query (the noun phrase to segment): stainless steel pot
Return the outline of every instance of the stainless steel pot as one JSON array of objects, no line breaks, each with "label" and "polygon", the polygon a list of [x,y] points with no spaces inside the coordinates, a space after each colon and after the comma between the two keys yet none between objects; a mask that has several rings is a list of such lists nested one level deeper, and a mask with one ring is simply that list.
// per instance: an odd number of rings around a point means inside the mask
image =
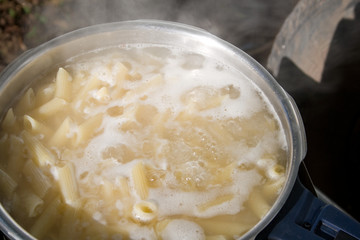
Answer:
[{"label": "stainless steel pot", "polygon": [[[85,28],[63,35],[24,53],[4,70],[0,76],[0,112],[2,117],[7,109],[26,88],[42,75],[57,68],[68,59],[76,55],[107,46],[123,44],[158,44],[176,46],[204,54],[217,59],[241,71],[263,91],[273,106],[279,117],[286,134],[289,147],[289,153],[287,167],[287,181],[276,202],[266,216],[240,239],[253,239],[266,226],[270,223],[280,210],[289,196],[297,176],[298,168],[306,153],[306,140],[302,120],[298,110],[293,100],[264,68],[244,52],[232,45],[201,29],[177,23],[151,20],[139,20],[98,25]],[[15,222],[2,206],[0,206],[0,228],[10,239],[34,239],[21,227]]]}]

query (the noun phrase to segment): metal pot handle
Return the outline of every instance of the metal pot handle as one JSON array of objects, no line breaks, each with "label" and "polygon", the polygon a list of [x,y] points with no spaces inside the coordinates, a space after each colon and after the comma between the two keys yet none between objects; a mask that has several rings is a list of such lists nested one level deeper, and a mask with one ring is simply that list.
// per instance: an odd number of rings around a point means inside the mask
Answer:
[{"label": "metal pot handle", "polygon": [[360,240],[360,223],[341,210],[330,204],[326,203],[318,198],[306,188],[305,188],[298,177],[294,186],[293,190],[284,206],[279,213],[274,219],[255,239],[258,240],[262,239],[275,240],[292,240],[296,239],[313,240]]}]

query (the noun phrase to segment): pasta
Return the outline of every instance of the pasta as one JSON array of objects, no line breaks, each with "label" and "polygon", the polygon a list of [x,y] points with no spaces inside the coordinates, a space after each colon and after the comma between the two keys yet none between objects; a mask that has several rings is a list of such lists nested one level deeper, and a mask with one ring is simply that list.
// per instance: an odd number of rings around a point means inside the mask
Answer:
[{"label": "pasta", "polygon": [[232,194],[229,194],[225,195],[218,197],[217,198],[210,201],[202,204],[198,206],[198,210],[201,211],[205,211],[210,208],[216,205],[220,205],[221,204],[229,201],[234,198],[234,195]]},{"label": "pasta", "polygon": [[213,177],[212,181],[211,182],[212,184],[221,183],[226,183],[230,181],[231,181],[233,172],[234,172],[235,168],[236,167],[234,163],[232,163],[228,165],[220,168],[216,171],[216,173]]},{"label": "pasta", "polygon": [[123,198],[127,198],[130,197],[130,191],[128,183],[128,180],[123,177],[121,177],[121,176],[117,178],[117,182],[119,185],[121,194]]},{"label": "pasta", "polygon": [[17,103],[5,111],[0,130],[0,199],[10,213],[30,234],[39,239],[190,239],[213,240],[237,239],[252,228],[271,208],[286,181],[286,141],[275,113],[255,87],[231,68],[220,68],[216,60],[208,59],[201,55],[158,46],[127,47],[118,51],[116,47],[76,57],[24,92]]},{"label": "pasta", "polygon": [[64,120],[53,135],[52,136],[49,142],[50,145],[52,146],[61,147],[67,144],[71,138],[70,134],[72,124],[73,124],[71,119],[68,117],[67,116]]},{"label": "pasta", "polygon": [[22,172],[26,177],[27,181],[31,183],[31,186],[33,190],[40,198],[44,198],[47,193],[51,187],[50,179],[30,160],[27,160],[27,161],[24,165]]},{"label": "pasta", "polygon": [[124,97],[124,100],[127,101],[133,101],[135,97],[141,96],[147,91],[152,88],[156,87],[160,85],[164,82],[163,79],[162,75],[158,74],[154,76],[146,82],[141,85],[137,88],[133,89],[133,90],[126,93]]},{"label": "pasta", "polygon": [[74,141],[75,146],[77,146],[87,141],[95,132],[100,126],[102,121],[102,114],[99,114],[86,120],[78,126],[78,128],[76,134],[75,143]]},{"label": "pasta", "polygon": [[73,223],[78,220],[80,219],[79,213],[77,209],[70,207],[68,208],[66,208],[61,222],[61,225],[59,233],[59,239],[79,239],[79,237],[76,230],[76,226]]},{"label": "pasta", "polygon": [[48,164],[52,166],[55,162],[55,157],[38,139],[26,131],[23,131],[21,135],[25,143],[25,145],[29,150],[33,158],[33,159],[38,166],[44,166]]},{"label": "pasta", "polygon": [[5,129],[10,129],[14,128],[14,127],[16,123],[16,118],[15,116],[12,108],[10,108],[7,112],[7,113],[4,118],[2,122],[1,127]]},{"label": "pasta", "polygon": [[128,69],[123,63],[119,62],[116,62],[113,68],[116,74],[115,75],[116,85],[118,86],[119,84],[122,88],[121,84],[125,79],[128,73]]},{"label": "pasta", "polygon": [[208,219],[203,220],[196,221],[204,230],[207,235],[220,235],[226,233],[226,235],[234,236],[237,235],[241,235],[245,232],[249,230],[252,226],[253,225],[249,224],[238,222],[223,221]]},{"label": "pasta", "polygon": [[143,223],[147,223],[151,221],[156,217],[157,213],[157,206],[153,202],[147,201],[141,201],[143,202],[139,202],[134,205],[133,208],[132,212],[134,220]]},{"label": "pasta", "polygon": [[108,89],[109,88],[103,87],[101,88],[95,93],[95,97],[98,101],[102,103],[106,103],[109,102],[110,98],[109,92]]},{"label": "pasta", "polygon": [[208,236],[207,235],[206,240],[226,240],[226,237],[223,235],[215,235],[213,236]]},{"label": "pasta", "polygon": [[101,185],[101,192],[103,196],[104,202],[104,204],[111,206],[111,205],[116,204],[116,200],[121,198],[121,195],[119,190],[117,186],[111,182],[107,180],[104,180]]},{"label": "pasta", "polygon": [[47,137],[50,137],[48,136],[52,135],[52,130],[48,127],[35,119],[28,115],[24,115],[23,119],[24,129],[31,133],[35,135],[37,134],[41,134]]},{"label": "pasta", "polygon": [[31,225],[30,232],[31,234],[39,239],[43,239],[42,238],[55,223],[60,209],[61,203],[59,198],[54,198],[45,209],[32,226]]},{"label": "pasta", "polygon": [[145,199],[148,197],[148,192],[149,192],[147,179],[146,176],[144,167],[142,162],[139,162],[133,167],[132,172],[132,177],[134,185],[134,188],[137,194],[140,198],[144,200]]},{"label": "pasta", "polygon": [[263,218],[265,215],[269,210],[271,206],[268,204],[266,200],[259,191],[255,190],[256,191],[253,191],[249,198],[248,203],[250,208],[255,214],[259,219]]},{"label": "pasta", "polygon": [[269,199],[273,200],[279,195],[280,191],[282,188],[284,184],[286,179],[285,176],[283,176],[271,182],[269,182],[263,186],[263,191],[265,196]]},{"label": "pasta", "polygon": [[186,105],[187,110],[190,112],[197,111],[201,111],[213,108],[220,106],[222,102],[225,97],[225,95],[220,94],[220,90],[205,86],[200,86],[194,88],[190,91],[186,93],[182,96],[182,100]]},{"label": "pasta", "polygon": [[279,164],[275,164],[275,165],[268,169],[267,174],[267,175],[270,179],[274,179],[276,180],[283,176],[284,176],[285,170],[285,168],[281,165]]},{"label": "pasta", "polygon": [[14,110],[17,115],[22,115],[26,112],[27,112],[33,109],[35,105],[35,96],[34,92],[32,88],[29,88],[25,93],[18,103]]},{"label": "pasta", "polygon": [[56,97],[45,103],[36,109],[32,112],[32,115],[37,116],[44,118],[49,117],[55,114],[60,111],[64,110],[64,106],[65,107],[69,104],[64,99]]},{"label": "pasta", "polygon": [[70,102],[72,93],[71,84],[72,79],[68,72],[64,69],[63,68],[59,68],[59,69],[56,76],[56,84],[55,97],[57,98],[61,98],[68,102]]},{"label": "pasta", "polygon": [[46,84],[39,89],[38,89],[36,94],[35,97],[35,107],[38,107],[49,101],[54,98],[56,86],[55,87],[55,83],[49,83],[47,84]]},{"label": "pasta", "polygon": [[42,212],[44,204],[44,201],[35,194],[30,191],[31,190],[25,189],[20,195],[24,205],[25,209],[27,213],[28,217],[35,217],[39,215]]},{"label": "pasta", "polygon": [[[8,134],[4,134],[4,135],[0,137],[0,150],[3,154],[4,156],[2,157],[7,158],[8,156],[8,151],[7,151],[9,148]],[[1,162],[0,166],[4,164],[5,163]]]},{"label": "pasta", "polygon": [[11,198],[12,195],[16,188],[18,184],[5,172],[1,169],[0,170],[0,188],[2,195],[3,198],[7,199]]},{"label": "pasta", "polygon": [[73,100],[73,102],[77,103],[82,99],[87,99],[88,95],[89,97],[89,92],[102,86],[103,84],[103,82],[96,77],[92,77],[91,79],[87,81],[87,83],[84,88],[81,89],[79,93],[77,93]]},{"label": "pasta", "polygon": [[[21,138],[14,135],[10,135],[8,139],[9,144],[8,148],[13,153],[8,156],[8,161],[6,171],[7,169],[7,172],[11,177],[13,179],[17,182],[18,181],[20,177],[20,173],[24,163],[24,146],[23,142]],[[2,152],[2,153],[6,152],[5,148]]]},{"label": "pasta", "polygon": [[73,167],[71,163],[66,163],[62,166],[58,166],[57,169],[59,181],[60,189],[61,192],[65,202],[71,206],[77,208],[79,205],[79,194],[77,184],[75,179],[75,175]]}]

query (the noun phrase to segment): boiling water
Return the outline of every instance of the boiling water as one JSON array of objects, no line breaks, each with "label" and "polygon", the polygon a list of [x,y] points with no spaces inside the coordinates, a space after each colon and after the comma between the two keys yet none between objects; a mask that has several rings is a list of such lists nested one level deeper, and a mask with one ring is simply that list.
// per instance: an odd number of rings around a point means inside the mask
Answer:
[{"label": "boiling water", "polygon": [[[31,233],[39,238],[70,239],[236,239],[254,226],[268,211],[276,199],[285,180],[287,149],[284,133],[277,116],[263,93],[242,73],[220,62],[197,53],[161,46],[130,46],[103,49],[70,59],[64,67],[28,91],[18,104],[11,109],[3,120],[1,135],[1,149],[8,152],[1,161],[2,181],[11,181],[13,188],[3,190],[7,193],[1,200],[12,216]],[[41,146],[52,161],[39,159],[45,156],[37,154],[33,142]],[[42,193],[36,186],[39,176],[50,183]],[[30,98],[32,104],[24,105],[24,98]],[[14,149],[18,149],[21,153],[12,158]],[[58,106],[47,104],[57,98]],[[20,201],[28,201],[21,208]],[[46,220],[47,225],[38,228]]]}]

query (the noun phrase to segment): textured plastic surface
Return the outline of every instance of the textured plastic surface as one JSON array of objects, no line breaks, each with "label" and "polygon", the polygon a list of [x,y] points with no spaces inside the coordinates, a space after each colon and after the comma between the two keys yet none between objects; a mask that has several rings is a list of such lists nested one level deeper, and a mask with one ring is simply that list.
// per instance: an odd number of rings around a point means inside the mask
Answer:
[{"label": "textured plastic surface", "polygon": [[293,240],[297,239],[312,240],[360,240],[360,223],[339,209],[330,204],[326,203],[319,199],[303,186],[298,177],[295,184],[292,192],[283,208],[272,222],[256,238],[256,240],[264,239],[273,240]]}]

